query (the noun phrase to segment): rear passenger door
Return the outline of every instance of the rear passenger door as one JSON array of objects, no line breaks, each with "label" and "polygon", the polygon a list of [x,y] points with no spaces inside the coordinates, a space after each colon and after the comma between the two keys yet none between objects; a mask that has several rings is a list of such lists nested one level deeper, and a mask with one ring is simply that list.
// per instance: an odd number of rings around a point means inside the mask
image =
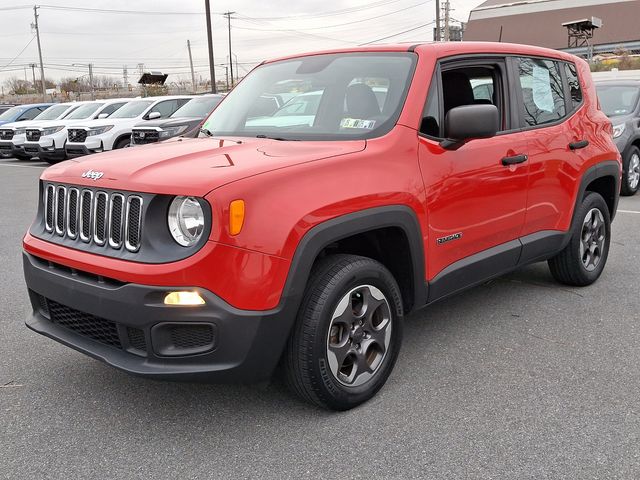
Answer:
[{"label": "rear passenger door", "polygon": [[553,59],[539,58],[513,57],[513,66],[517,79],[517,98],[520,115],[520,125],[527,138],[530,171],[526,218],[523,235],[545,232],[546,236],[568,229],[572,212],[567,206],[571,205],[584,151],[574,147],[583,145],[584,133],[578,117],[573,114],[582,106],[582,94],[574,64]]},{"label": "rear passenger door", "polygon": [[[429,280],[435,280],[429,299],[451,288],[463,287],[516,266],[520,250],[519,238],[524,224],[528,180],[527,135],[518,130],[517,115],[512,100],[512,80],[505,58],[494,57],[441,63],[431,83],[419,138],[419,161],[426,189],[429,230],[428,242],[425,247],[429,260],[427,267]],[[472,104],[494,104],[500,112],[500,132],[493,138],[472,140],[456,150],[447,150],[439,144],[447,135],[443,124],[449,109]],[[522,161],[511,162],[514,157]]]}]

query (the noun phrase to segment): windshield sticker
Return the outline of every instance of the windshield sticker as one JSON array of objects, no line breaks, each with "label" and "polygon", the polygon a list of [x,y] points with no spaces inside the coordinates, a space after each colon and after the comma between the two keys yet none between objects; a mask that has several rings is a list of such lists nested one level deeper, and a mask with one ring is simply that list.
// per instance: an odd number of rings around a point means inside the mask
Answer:
[{"label": "windshield sticker", "polygon": [[343,118],[340,124],[341,128],[365,129],[373,129],[375,125],[376,121],[374,120],[365,120],[361,119]]}]

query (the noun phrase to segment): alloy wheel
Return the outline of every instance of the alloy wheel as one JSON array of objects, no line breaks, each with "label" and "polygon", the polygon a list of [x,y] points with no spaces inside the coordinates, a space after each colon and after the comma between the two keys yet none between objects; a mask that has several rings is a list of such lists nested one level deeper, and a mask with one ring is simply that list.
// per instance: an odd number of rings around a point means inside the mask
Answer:
[{"label": "alloy wheel", "polygon": [[341,298],[332,316],[327,342],[327,357],[331,372],[341,384],[352,387],[359,386],[370,380],[377,372],[388,352],[391,338],[392,318],[389,302],[379,289],[371,285],[362,285],[353,289]]},{"label": "alloy wheel", "polygon": [[580,253],[583,265],[587,271],[592,271],[596,269],[602,259],[606,236],[606,230],[604,218],[602,212],[597,208],[592,208],[587,214],[584,219],[581,232]]},{"label": "alloy wheel", "polygon": [[627,176],[629,188],[635,191],[640,183],[640,155],[635,153],[630,157],[628,172]]}]

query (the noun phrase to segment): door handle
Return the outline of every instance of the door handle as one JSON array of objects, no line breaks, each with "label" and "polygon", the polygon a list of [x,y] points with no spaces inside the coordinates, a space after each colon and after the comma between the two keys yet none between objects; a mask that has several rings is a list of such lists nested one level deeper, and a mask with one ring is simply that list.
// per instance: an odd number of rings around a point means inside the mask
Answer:
[{"label": "door handle", "polygon": [[588,146],[590,141],[586,140],[580,140],[582,141],[573,142],[568,145],[571,150],[575,150],[584,148]]},{"label": "door handle", "polygon": [[528,156],[524,154],[519,154],[521,155],[509,156],[502,158],[502,164],[505,166],[513,165],[523,163],[527,161],[528,160]]}]

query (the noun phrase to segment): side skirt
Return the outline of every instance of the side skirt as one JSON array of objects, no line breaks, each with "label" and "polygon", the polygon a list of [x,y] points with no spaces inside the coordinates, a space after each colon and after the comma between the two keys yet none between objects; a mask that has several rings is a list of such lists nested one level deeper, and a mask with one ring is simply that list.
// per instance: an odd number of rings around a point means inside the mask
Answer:
[{"label": "side skirt", "polygon": [[432,280],[426,284],[428,295],[427,305],[505,274],[525,265],[546,260],[554,256],[564,248],[570,237],[567,232],[557,231],[541,231],[491,248],[460,260],[447,267]]}]

